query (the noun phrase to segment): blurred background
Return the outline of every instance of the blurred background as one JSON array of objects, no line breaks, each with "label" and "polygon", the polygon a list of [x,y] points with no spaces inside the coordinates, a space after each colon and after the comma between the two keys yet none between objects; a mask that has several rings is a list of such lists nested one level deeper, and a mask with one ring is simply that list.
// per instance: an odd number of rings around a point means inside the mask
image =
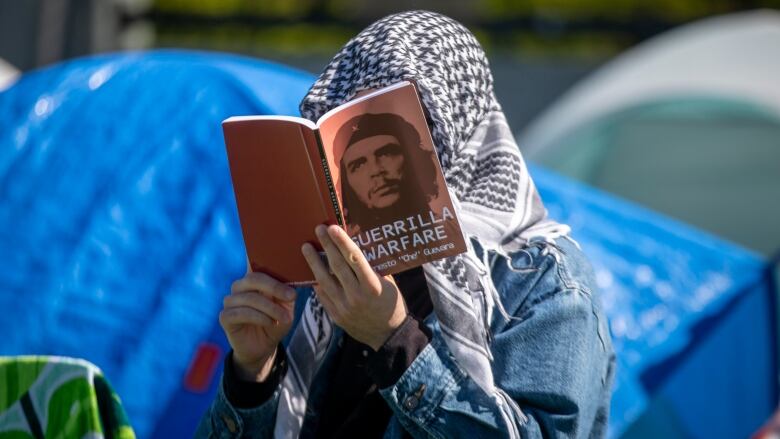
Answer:
[{"label": "blurred background", "polygon": [[[0,262],[0,306],[10,317],[0,322],[0,332],[14,335],[0,346],[0,355],[47,354],[83,357],[100,366],[116,386],[140,437],[186,437],[214,393],[225,343],[215,322],[221,294],[244,267],[239,253],[225,251],[242,245],[223,153],[219,120],[234,114],[293,114],[307,86],[345,42],[377,18],[406,9],[425,9],[446,13],[471,29],[488,53],[499,98],[552,216],[570,224],[594,263],[620,362],[610,429],[611,437],[770,437],[780,431],[780,419],[770,422],[778,400],[777,273],[780,237],[780,0],[444,0],[380,2],[337,0],[0,0]],[[31,306],[20,301],[32,281],[40,286]],[[180,356],[176,361],[160,359],[161,352]],[[157,399],[149,396],[149,388],[160,388]],[[121,324],[109,316],[124,314]]]},{"label": "blurred background", "polygon": [[231,52],[279,61],[318,74],[331,56],[351,37],[371,22],[393,12],[417,8],[442,12],[462,22],[474,32],[489,54],[500,99],[514,127],[519,130],[572,84],[611,58],[647,39],[683,24],[711,16],[761,8],[779,8],[780,0],[733,1],[703,0],[583,0],[534,1],[492,0],[445,0],[378,2],[346,0],[29,0],[24,2],[1,0],[0,5],[0,57],[22,72],[74,57],[120,50],[135,50],[159,48],[185,48]]},{"label": "blurred background", "polygon": [[[780,245],[775,225],[780,223],[780,203],[758,203],[774,193],[780,173],[774,165],[780,158],[776,147],[778,96],[755,82],[772,80],[778,68],[777,59],[761,49],[777,54],[777,16],[768,10],[780,7],[779,0],[729,1],[691,0],[594,0],[528,1],[482,0],[371,2],[352,0],[32,0],[23,2],[0,0],[0,84],[15,74],[75,57],[115,51],[179,48],[227,52],[272,60],[317,74],[340,46],[369,23],[394,11],[419,8],[444,12],[469,26],[489,53],[500,101],[529,158],[565,174],[636,201],[740,243],[769,257]],[[619,93],[610,107],[583,116],[583,109],[592,104],[580,93],[567,108],[553,105],[560,96],[597,69],[625,53],[621,65],[630,64],[613,79],[599,75],[574,91],[596,97],[606,93]],[[719,21],[670,35],[645,50],[629,50],[652,37],[712,16],[722,16]],[[740,181],[727,184],[708,170],[735,162]],[[609,82],[620,82],[630,96],[633,85],[659,78],[671,79],[655,89],[647,88],[628,97]],[[634,134],[654,142],[663,135],[664,153],[634,142],[629,149],[619,145]],[[538,137],[553,124],[568,118],[576,119],[556,138]],[[728,133],[749,134],[752,144],[738,151]],[[707,143],[714,152],[705,159],[697,155],[698,145]],[[739,202],[723,213],[720,196]],[[705,192],[718,184],[724,191],[713,197]],[[690,51],[694,56],[675,54],[678,46]],[[724,16],[764,8],[763,13]],[[709,89],[702,93],[701,82],[714,82]],[[707,66],[695,57],[709,54]],[[754,90],[744,90],[743,83],[755,83]]]}]

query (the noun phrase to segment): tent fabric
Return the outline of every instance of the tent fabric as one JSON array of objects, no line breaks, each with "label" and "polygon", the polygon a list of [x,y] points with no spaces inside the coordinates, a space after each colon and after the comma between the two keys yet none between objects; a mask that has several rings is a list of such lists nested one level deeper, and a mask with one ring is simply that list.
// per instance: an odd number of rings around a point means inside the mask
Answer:
[{"label": "tent fabric", "polygon": [[532,159],[559,172],[697,226],[768,256],[780,250],[780,203],[771,202],[780,190],[780,118],[775,118],[748,104],[718,99],[680,99],[672,101],[645,103],[598,119],[560,139],[558,144],[532,155]]},{"label": "tent fabric", "polygon": [[[210,334],[223,295],[246,268],[220,125],[221,120],[236,114],[279,113],[293,114],[310,81],[309,75],[273,64],[222,55],[159,52],[112,55],[78,60],[27,74],[0,96],[0,261],[0,305],[5,317],[0,320],[0,333],[8,335],[0,345],[0,354],[62,355],[83,358],[100,366],[123,399],[131,421],[140,437],[148,437],[168,399],[178,388],[198,341]],[[253,81],[239,79],[250,69]]]},{"label": "tent fabric", "polygon": [[[632,203],[565,178],[534,165],[530,170],[551,215],[570,225],[574,236],[592,261],[604,308],[609,320],[618,362],[610,423],[610,437],[617,437],[628,431],[627,437],[669,437],[712,438],[746,437],[758,429],[777,404],[775,308],[775,292],[770,275],[770,263],[752,252]],[[654,415],[653,425],[634,427],[634,423],[645,420]]]},{"label": "tent fabric", "polygon": [[780,11],[759,10],[705,19],[670,31],[653,38],[609,62],[594,74],[579,83],[527,127],[519,136],[519,143],[524,150],[532,154],[556,145],[561,138],[591,121],[620,110],[653,101],[680,98],[715,98],[751,103],[780,119],[780,50]]},{"label": "tent fabric", "polygon": [[[313,80],[313,76],[270,63],[225,55],[178,52],[141,52],[80,59],[27,74],[0,96],[0,241],[0,307],[5,313],[0,322],[0,355],[42,354],[81,357],[99,366],[121,396],[131,424],[140,437],[189,437],[216,390],[219,367],[214,362],[227,348],[216,320],[223,296],[246,267],[219,121],[231,115],[275,113],[297,115],[297,104]],[[574,235],[594,263],[619,362],[609,435],[616,437],[662,413],[689,437],[704,437],[716,429],[743,437],[756,430],[776,402],[774,347],[765,261],[748,251],[614,197],[538,168],[530,169],[553,218],[572,225]],[[738,357],[730,353],[733,346],[741,346]],[[700,416],[703,405],[713,416]]]},{"label": "tent fabric", "polygon": [[754,11],[703,20],[665,33],[621,55],[581,82],[554,104],[522,133],[520,143],[528,158],[562,173],[697,226],[768,256],[780,251],[780,203],[773,202],[780,189],[780,83],[776,78],[780,77],[780,11]]}]

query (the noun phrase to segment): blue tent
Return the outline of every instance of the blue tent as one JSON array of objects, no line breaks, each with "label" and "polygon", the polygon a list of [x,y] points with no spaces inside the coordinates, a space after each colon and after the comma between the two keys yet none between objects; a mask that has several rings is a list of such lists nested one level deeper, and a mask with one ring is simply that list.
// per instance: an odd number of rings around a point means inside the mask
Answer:
[{"label": "blue tent", "polygon": [[[215,392],[226,344],[216,319],[230,282],[243,274],[245,263],[220,126],[224,117],[246,114],[297,114],[297,104],[313,80],[311,75],[273,64],[228,55],[179,52],[151,52],[110,55],[72,61],[23,75],[15,85],[0,94],[0,263],[1,355],[42,354],[82,357],[101,367],[121,397],[139,437],[177,437],[189,435]],[[572,225],[575,236],[594,263],[619,358],[610,432],[612,436],[671,435],[699,437],[749,436],[769,415],[777,402],[774,302],[766,261],[748,251],[621,200],[535,167],[531,171],[553,217]]]}]

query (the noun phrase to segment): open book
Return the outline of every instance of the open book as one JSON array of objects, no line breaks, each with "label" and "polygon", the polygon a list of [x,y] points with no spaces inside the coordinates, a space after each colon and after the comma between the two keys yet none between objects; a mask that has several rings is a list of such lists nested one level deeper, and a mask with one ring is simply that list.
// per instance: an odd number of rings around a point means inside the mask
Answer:
[{"label": "open book", "polygon": [[359,246],[374,269],[381,275],[396,273],[441,258],[458,254],[466,249],[463,235],[434,149],[426,119],[414,85],[409,82],[401,82],[359,97],[329,111],[315,123],[302,118],[282,116],[251,116],[231,117],[222,123],[236,200],[249,262],[252,270],[264,272],[289,285],[313,283],[314,278],[300,250],[305,241],[322,250],[313,230],[319,224],[340,224]]}]

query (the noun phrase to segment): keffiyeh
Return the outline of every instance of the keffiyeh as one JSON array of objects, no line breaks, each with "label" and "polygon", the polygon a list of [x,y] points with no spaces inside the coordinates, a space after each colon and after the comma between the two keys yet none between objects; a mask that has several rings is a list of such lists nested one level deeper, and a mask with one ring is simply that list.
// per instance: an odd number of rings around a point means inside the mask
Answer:
[{"label": "keffiyeh", "polygon": [[[449,190],[469,246],[467,253],[423,265],[436,317],[447,346],[459,365],[483,390],[497,401],[511,437],[520,437],[516,425],[525,417],[515,402],[494,383],[491,363],[489,324],[496,310],[509,319],[502,307],[491,278],[486,256],[490,250],[505,259],[509,252],[521,249],[531,238],[549,241],[568,233],[568,228],[546,218],[546,212],[494,94],[492,75],[484,52],[475,38],[464,26],[442,15],[424,11],[412,11],[389,16],[374,23],[348,42],[336,55],[310,89],[300,106],[302,116],[314,121],[329,110],[349,100],[360,90],[384,87],[406,79],[415,83],[431,124],[431,133]],[[301,321],[294,331],[288,350],[289,369],[283,381],[275,429],[275,437],[297,437],[303,422],[309,387],[331,341],[333,324],[313,295],[307,303]],[[470,240],[478,241],[483,258],[478,257]]]}]

